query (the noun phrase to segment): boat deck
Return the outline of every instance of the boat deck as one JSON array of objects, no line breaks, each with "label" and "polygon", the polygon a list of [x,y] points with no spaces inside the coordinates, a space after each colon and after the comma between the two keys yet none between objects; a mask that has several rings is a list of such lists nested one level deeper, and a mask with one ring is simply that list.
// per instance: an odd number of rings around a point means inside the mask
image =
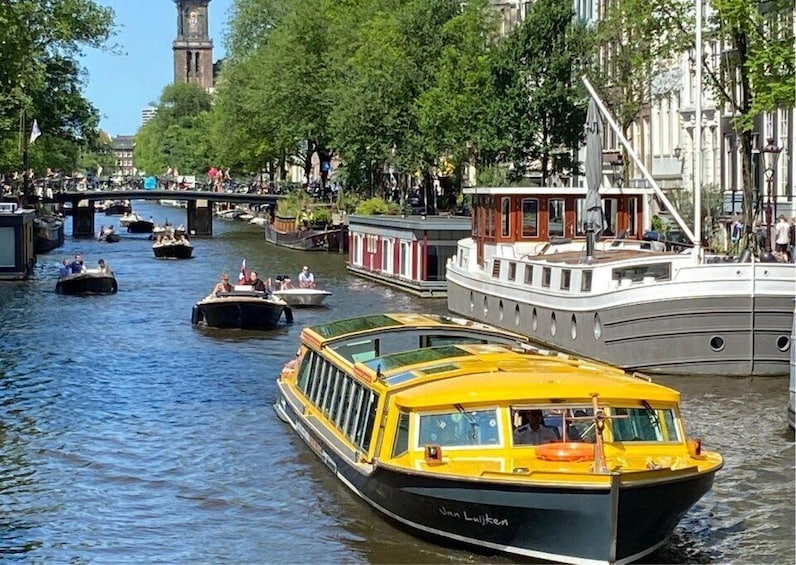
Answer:
[{"label": "boat deck", "polygon": [[[671,252],[661,252],[648,250],[632,249],[618,249],[610,251],[600,250],[595,250],[589,263],[593,263],[613,261],[619,261],[636,258],[640,256],[647,257],[670,258],[679,255]],[[587,264],[585,251],[564,251],[555,253],[535,256],[531,255],[525,255],[522,259],[537,259],[544,260],[551,263],[560,263],[576,265]]]}]

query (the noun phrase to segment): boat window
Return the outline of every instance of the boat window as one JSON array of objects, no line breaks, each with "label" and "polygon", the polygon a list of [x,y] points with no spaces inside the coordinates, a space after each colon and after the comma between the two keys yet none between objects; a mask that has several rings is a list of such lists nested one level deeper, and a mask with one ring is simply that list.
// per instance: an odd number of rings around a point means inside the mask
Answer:
[{"label": "boat window", "polygon": [[335,368],[331,368],[330,382],[323,405],[323,413],[328,417],[330,414],[332,407],[337,405],[339,401],[339,394],[342,378],[342,372]]},{"label": "boat window", "polygon": [[663,263],[655,263],[614,268],[612,272],[612,280],[617,281],[624,279],[628,279],[634,282],[641,282],[647,277],[652,277],[656,280],[670,280],[671,276],[671,263],[667,262]]},{"label": "boat window", "polygon": [[301,365],[297,381],[297,386],[302,392],[307,393],[307,386],[309,382],[312,371],[312,366],[316,357],[314,352],[308,352],[304,357]]},{"label": "boat window", "polygon": [[509,263],[508,276],[508,280],[511,281],[515,281],[516,279],[516,275],[517,265],[514,261]]},{"label": "boat window", "polygon": [[533,445],[560,440],[563,427],[562,409],[547,409],[536,406],[513,407],[511,412],[512,422],[513,441],[514,445]]},{"label": "boat window", "polygon": [[561,277],[560,286],[561,290],[569,290],[571,282],[571,270],[567,269],[563,269],[561,273]]},{"label": "boat window", "polygon": [[310,399],[316,406],[322,406],[322,401],[328,385],[328,380],[330,367],[329,364],[321,359],[320,362],[318,384],[313,395]]},{"label": "boat window", "polygon": [[633,237],[637,236],[638,232],[638,226],[637,215],[638,201],[636,197],[628,198],[628,209],[629,223],[627,229],[628,230],[627,235]]},{"label": "boat window", "polygon": [[351,342],[335,346],[334,350],[340,355],[350,362],[361,362],[373,359],[376,355],[376,348],[377,340],[372,339],[360,340],[362,341]]},{"label": "boat window", "polygon": [[532,265],[526,265],[525,268],[525,278],[524,280],[526,284],[531,285],[533,284],[533,274],[534,270]]},{"label": "boat window", "polygon": [[591,292],[592,280],[593,271],[589,270],[582,271],[581,286],[581,291],[586,292]]},{"label": "boat window", "polygon": [[545,288],[549,288],[551,284],[551,267],[543,267],[542,272],[542,280],[541,285]]},{"label": "boat window", "polygon": [[640,408],[611,408],[611,414],[614,418],[609,419],[607,426],[611,429],[613,441],[619,442],[632,441],[646,441],[669,442],[679,441],[679,434],[675,423],[676,419],[672,409],[654,409],[648,407]]},{"label": "boat window", "polygon": [[618,201],[618,199],[604,198],[602,200],[604,212],[604,218],[605,226],[602,235],[611,237],[616,235]]},{"label": "boat window", "polygon": [[510,197],[503,197],[501,200],[501,237],[508,237],[510,233]]},{"label": "boat window", "polygon": [[357,425],[360,415],[362,397],[365,389],[362,385],[355,381],[354,380],[350,396],[350,406],[346,421],[346,426],[344,430],[345,434],[350,438],[354,437]]},{"label": "boat window", "polygon": [[550,199],[548,202],[548,237],[563,237],[565,234],[564,226],[565,212],[565,201],[562,199]]},{"label": "boat window", "polygon": [[487,210],[486,229],[486,236],[490,238],[494,238],[496,234],[496,219],[495,200],[489,197]]},{"label": "boat window", "polygon": [[401,412],[399,415],[396,427],[396,431],[393,443],[392,453],[392,457],[397,457],[408,451],[409,431],[409,414],[405,412]]},{"label": "boat window", "polygon": [[360,419],[357,434],[353,441],[357,446],[361,447],[366,453],[369,449],[374,425],[376,419],[378,404],[378,395],[369,389],[364,396],[360,413]]},{"label": "boat window", "polygon": [[388,355],[369,361],[364,364],[372,370],[376,371],[380,368],[383,373],[395,368],[421,363],[425,363],[453,357],[460,357],[472,355],[470,353],[461,348],[456,345],[447,345],[438,347],[418,349]]},{"label": "boat window", "polygon": [[585,229],[585,225],[586,223],[584,219],[585,202],[585,198],[579,198],[575,200],[575,236],[584,236],[586,232]]},{"label": "boat window", "polygon": [[417,448],[430,444],[437,444],[441,446],[498,446],[501,442],[496,407],[491,409],[473,410],[457,409],[441,413],[429,414],[423,414],[419,416],[419,426]]},{"label": "boat window", "polygon": [[538,199],[532,198],[524,198],[522,201],[522,237],[527,238],[538,237],[538,218],[539,212]]},{"label": "boat window", "polygon": [[310,400],[315,397],[320,386],[323,366],[322,359],[313,352],[313,357],[312,370],[310,380],[308,387],[307,396]]},{"label": "boat window", "polygon": [[345,409],[348,405],[347,402],[348,398],[347,393],[349,387],[352,381],[351,377],[348,376],[343,373],[338,393],[331,410],[330,418],[338,428],[342,428],[342,423],[345,413]]}]

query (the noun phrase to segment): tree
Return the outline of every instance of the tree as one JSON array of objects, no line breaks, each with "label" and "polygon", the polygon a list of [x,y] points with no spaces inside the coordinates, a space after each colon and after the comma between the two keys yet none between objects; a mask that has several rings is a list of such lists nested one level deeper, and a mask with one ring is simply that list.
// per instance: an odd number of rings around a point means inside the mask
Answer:
[{"label": "tree", "polygon": [[717,67],[709,56],[704,58],[707,79],[720,103],[728,105],[733,116],[732,123],[742,147],[742,175],[744,206],[744,221],[749,237],[745,238],[744,246],[756,246],[756,239],[751,232],[755,211],[755,181],[752,177],[752,132],[761,113],[775,111],[778,107],[793,108],[796,86],[796,61],[794,57],[793,4],[792,0],[773,0],[763,3],[752,3],[745,0],[714,0],[710,31],[726,49]]},{"label": "tree", "polygon": [[585,94],[579,78],[587,68],[591,53],[591,37],[585,26],[576,19],[570,3],[559,0],[538,0],[532,6],[525,20],[516,27],[494,52],[493,90],[497,93],[492,108],[492,118],[499,141],[496,150],[513,164],[512,173],[515,178],[520,176],[536,162],[543,186],[547,185],[550,174],[577,169],[575,153],[581,139],[585,120]]},{"label": "tree", "polygon": [[144,125],[137,134],[134,155],[138,168],[150,174],[162,174],[169,168],[175,168],[183,174],[203,174],[212,164],[207,140],[210,127],[209,122],[209,113],[212,103],[210,95],[199,85],[192,83],[176,83],[168,86],[163,90],[155,117]]},{"label": "tree", "polygon": [[[77,148],[87,137],[95,135],[98,122],[98,113],[82,94],[80,87],[85,78],[77,59],[82,49],[86,47],[103,48],[113,32],[113,11],[90,0],[18,0],[0,3],[0,43],[3,47],[3,56],[0,60],[0,140],[0,167],[19,168],[21,164],[21,155],[18,149],[20,136],[26,136],[33,118],[37,119],[44,135],[31,154],[31,164],[39,165],[50,160],[40,150],[51,144],[52,154],[65,168],[74,164],[78,154]],[[74,149],[67,150],[52,139],[60,139],[75,145]],[[25,127],[20,129],[20,122],[24,122]],[[67,161],[62,161],[57,155],[64,157]],[[44,159],[34,162],[39,156]]]}]

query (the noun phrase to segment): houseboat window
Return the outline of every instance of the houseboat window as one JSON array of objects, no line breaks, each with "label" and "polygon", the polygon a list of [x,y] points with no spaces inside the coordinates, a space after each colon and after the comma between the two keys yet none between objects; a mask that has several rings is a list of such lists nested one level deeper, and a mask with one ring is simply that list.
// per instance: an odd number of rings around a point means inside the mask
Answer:
[{"label": "houseboat window", "polygon": [[551,284],[551,267],[543,267],[542,272],[542,281],[541,283],[543,288],[549,288]]},{"label": "houseboat window", "polygon": [[525,277],[524,279],[526,284],[531,285],[533,284],[533,274],[534,270],[532,265],[526,265],[525,268]]},{"label": "houseboat window", "polygon": [[548,202],[548,237],[563,237],[565,234],[564,226],[565,216],[565,201],[562,199],[550,199]]},{"label": "houseboat window", "polygon": [[382,239],[381,268],[382,271],[388,274],[393,274],[393,239]]},{"label": "houseboat window", "polygon": [[508,237],[510,233],[510,197],[503,197],[501,200],[501,237]]},{"label": "houseboat window", "polygon": [[625,267],[615,268],[612,272],[612,279],[616,281],[624,279],[628,279],[634,282],[641,282],[647,277],[651,277],[657,280],[669,280],[671,277],[671,263],[667,262],[665,263],[655,263]]},{"label": "houseboat window", "polygon": [[593,271],[589,270],[582,271],[581,286],[581,292],[590,292],[592,285],[592,279]]},{"label": "houseboat window", "polygon": [[400,241],[400,275],[404,277],[411,278],[411,267],[412,263],[411,246],[409,242],[405,241]]},{"label": "houseboat window", "polygon": [[616,235],[618,200],[616,199],[611,199],[605,198],[601,201],[603,202],[605,227],[603,231],[603,235],[611,237]]},{"label": "houseboat window", "polygon": [[496,234],[496,220],[495,199],[490,198],[488,203],[487,214],[487,220],[486,235],[491,238],[494,238]]},{"label": "houseboat window", "polygon": [[516,280],[516,276],[517,264],[514,262],[510,262],[509,265],[508,276],[508,280],[510,281],[514,281]]},{"label": "houseboat window", "polygon": [[538,218],[539,212],[538,199],[528,198],[522,199],[522,237],[526,238],[537,237],[538,235]]},{"label": "houseboat window", "polygon": [[637,198],[628,198],[628,213],[629,217],[628,228],[627,226],[629,236],[637,236],[638,232],[637,218],[638,206],[638,202]]},{"label": "houseboat window", "polygon": [[448,258],[456,254],[456,246],[450,245],[441,245],[431,244],[427,246],[425,274],[422,280],[431,281],[445,281],[446,265]]},{"label": "houseboat window", "polygon": [[408,451],[409,433],[409,414],[405,412],[401,412],[399,415],[396,427],[396,431],[393,443],[392,453],[392,457],[397,457]]},{"label": "houseboat window", "polygon": [[611,415],[615,417],[608,420],[608,425],[612,433],[613,441],[619,442],[630,441],[646,441],[669,442],[679,441],[679,434],[675,423],[675,416],[672,409],[655,409],[643,407],[645,408],[611,408]]},{"label": "houseboat window", "polygon": [[321,359],[314,351],[312,354],[313,358],[311,374],[307,392],[307,397],[311,399],[314,398],[317,393],[321,381],[322,365]]},{"label": "houseboat window", "polygon": [[585,198],[580,198],[575,200],[575,236],[585,236],[585,214],[584,210],[585,206]]},{"label": "houseboat window", "polygon": [[571,282],[571,270],[567,269],[563,269],[561,272],[561,279],[560,286],[561,290],[569,290]]},{"label": "houseboat window", "polygon": [[442,446],[498,446],[501,442],[496,408],[482,410],[456,410],[432,414],[423,414],[419,416],[418,447],[430,444],[438,444]]}]

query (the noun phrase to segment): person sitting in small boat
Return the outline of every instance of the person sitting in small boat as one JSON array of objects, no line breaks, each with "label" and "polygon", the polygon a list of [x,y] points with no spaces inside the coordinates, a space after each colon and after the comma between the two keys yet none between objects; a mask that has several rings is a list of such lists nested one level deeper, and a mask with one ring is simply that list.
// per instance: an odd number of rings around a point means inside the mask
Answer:
[{"label": "person sitting in small boat", "polygon": [[537,445],[556,441],[560,439],[556,429],[544,425],[544,418],[541,410],[535,409],[525,413],[517,413],[520,425],[514,429],[513,436],[515,445]]},{"label": "person sitting in small boat", "polygon": [[71,272],[70,263],[68,258],[64,258],[60,267],[59,268],[59,277],[63,277],[69,275]]},{"label": "person sitting in small boat", "polygon": [[285,275],[277,275],[275,278],[274,284],[273,286],[275,291],[285,290],[293,288],[292,282],[289,276]]},{"label": "person sitting in small boat", "polygon": [[100,272],[102,273],[106,273],[110,274],[111,272],[109,265],[106,263],[104,259],[100,258],[98,262],[98,267]]},{"label": "person sitting in small boat", "polygon": [[264,281],[260,279],[255,271],[250,271],[248,279],[247,284],[251,285],[252,289],[259,292],[268,292],[269,290]]},{"label": "person sitting in small boat", "polygon": [[86,269],[84,263],[83,256],[79,253],[75,255],[75,258],[70,264],[71,273],[74,274],[85,272]]},{"label": "person sitting in small boat", "polygon": [[220,292],[230,292],[233,288],[229,281],[229,275],[226,273],[222,273],[221,279],[215,286],[211,294],[211,295],[215,295]]},{"label": "person sitting in small boat", "polygon": [[315,286],[314,276],[309,267],[305,265],[302,270],[300,274],[298,279],[300,288],[314,288]]}]

